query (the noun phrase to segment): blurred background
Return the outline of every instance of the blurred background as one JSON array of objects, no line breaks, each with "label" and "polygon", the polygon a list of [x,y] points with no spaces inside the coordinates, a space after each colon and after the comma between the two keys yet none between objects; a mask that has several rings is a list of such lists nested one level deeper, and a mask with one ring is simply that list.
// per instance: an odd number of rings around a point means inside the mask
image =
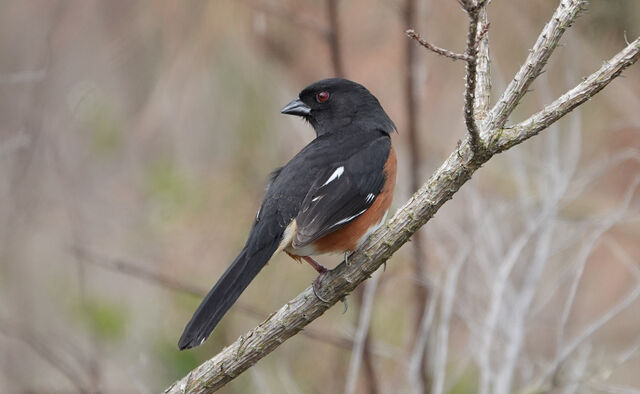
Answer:
[{"label": "blurred background", "polygon": [[[400,160],[394,212],[442,162],[466,133],[462,113],[464,65],[423,50],[405,36],[404,31],[413,27],[433,44],[463,52],[468,19],[456,1],[402,0],[285,1],[143,1],[33,0],[0,2],[0,393],[72,392],[157,393],[268,316],[312,283],[316,272],[282,255],[274,257],[202,347],[179,353],[176,340],[202,297],[240,250],[260,202],[268,173],[291,157],[315,135],[302,120],[278,114],[281,107],[312,81],[339,74],[368,86],[399,127],[393,138]],[[640,392],[640,137],[640,69],[636,64],[595,97],[536,138],[490,160],[386,266],[352,296],[345,315],[340,304],[220,391],[226,393],[379,393]],[[640,34],[640,2],[633,0],[595,0],[563,38],[560,47],[508,123],[521,121],[579,82]],[[493,102],[514,75],[558,1],[495,1],[489,6]],[[320,262],[333,267],[340,258],[327,256]]]}]

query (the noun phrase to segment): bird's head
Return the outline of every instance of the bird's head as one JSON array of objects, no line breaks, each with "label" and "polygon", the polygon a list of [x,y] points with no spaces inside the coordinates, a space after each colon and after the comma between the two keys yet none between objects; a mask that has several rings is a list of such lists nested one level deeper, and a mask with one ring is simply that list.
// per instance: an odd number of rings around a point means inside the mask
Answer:
[{"label": "bird's head", "polygon": [[373,130],[382,131],[388,134],[395,130],[395,125],[384,111],[376,97],[371,94],[365,87],[352,81],[340,78],[323,79],[314,83],[302,90],[297,98],[293,100],[280,111],[284,114],[297,115],[309,121],[314,128],[318,136],[325,134],[339,132],[349,125],[356,125],[367,130]]}]

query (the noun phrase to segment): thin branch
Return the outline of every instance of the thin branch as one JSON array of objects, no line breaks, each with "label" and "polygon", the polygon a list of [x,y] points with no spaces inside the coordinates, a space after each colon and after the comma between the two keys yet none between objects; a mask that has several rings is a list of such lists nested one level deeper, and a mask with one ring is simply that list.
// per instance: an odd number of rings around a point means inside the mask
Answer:
[{"label": "thin branch", "polygon": [[486,134],[490,139],[489,148],[492,152],[500,152],[520,143],[525,140],[537,134],[603,89],[625,69],[640,59],[640,36],[612,58],[604,63],[600,69],[586,78],[578,85],[561,96],[541,111],[533,115],[526,120],[512,127],[501,129],[491,133],[491,137],[488,130]]},{"label": "thin branch", "polygon": [[435,312],[439,293],[436,292],[433,296],[426,300],[427,301],[424,305],[424,309],[417,336],[408,362],[407,373],[413,393],[419,394],[426,393],[428,381],[425,381],[422,369],[424,365],[424,360],[426,356],[425,351],[427,347],[429,334],[435,317]]},{"label": "thin branch", "polygon": [[[317,289],[326,303],[315,297],[313,289],[309,287],[262,323],[241,337],[214,357],[193,370],[184,378],[176,382],[166,390],[167,394],[188,391],[192,393],[212,392],[223,386],[305,327],[365,280],[385,262],[458,191],[461,186],[469,180],[474,172],[494,154],[507,149],[536,134],[602,89],[624,69],[640,58],[640,38],[621,52],[585,81],[526,122],[511,130],[483,129],[481,135],[490,143],[488,155],[475,155],[468,141],[463,141],[426,183],[394,216],[388,224],[378,230],[361,245],[349,259],[350,265],[343,263],[321,278]],[[540,60],[545,63],[548,56]]]},{"label": "thin branch", "polygon": [[450,268],[446,271],[444,282],[444,287],[442,292],[440,317],[437,332],[436,346],[434,360],[433,386],[430,392],[436,394],[440,394],[444,392],[447,360],[448,359],[449,337],[453,312],[454,301],[458,284],[458,278],[464,264],[467,260],[471,251],[471,247],[468,243],[458,254]]},{"label": "thin branch", "polygon": [[379,272],[366,284],[361,305],[358,326],[354,338],[354,343],[346,381],[345,390],[345,394],[355,394],[360,367],[365,349],[365,344],[369,331],[374,299],[378,284],[382,273]]},{"label": "thin branch", "polygon": [[[85,260],[96,266],[115,271],[176,291],[188,294],[201,298],[207,294],[206,289],[198,287],[164,275],[153,270],[146,268],[140,264],[131,262],[124,259],[107,257],[81,246],[76,245],[71,247],[73,252],[78,258]],[[264,316],[259,311],[250,309],[249,313],[260,316]],[[244,307],[238,303],[239,309],[244,310]]]},{"label": "thin branch", "polygon": [[470,57],[466,54],[463,54],[450,51],[446,49],[438,47],[429,43],[417,33],[412,29],[410,29],[405,32],[408,36],[416,41],[421,45],[427,49],[435,53],[453,60],[459,60],[468,61]]},{"label": "thin branch", "polygon": [[525,62],[521,67],[488,115],[483,124],[483,130],[489,130],[503,127],[507,119],[526,92],[531,84],[542,71],[552,53],[555,49],[562,35],[577,17],[586,4],[586,0],[562,0],[551,19],[542,30],[528,56]]}]

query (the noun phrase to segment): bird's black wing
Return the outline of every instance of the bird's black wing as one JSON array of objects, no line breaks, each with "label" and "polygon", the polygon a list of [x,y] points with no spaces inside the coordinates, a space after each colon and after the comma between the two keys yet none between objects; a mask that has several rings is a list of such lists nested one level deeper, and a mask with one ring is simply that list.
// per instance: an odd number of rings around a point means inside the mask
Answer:
[{"label": "bird's black wing", "polygon": [[335,164],[321,173],[305,197],[300,211],[296,218],[297,232],[293,242],[293,247],[298,248],[309,244],[325,235],[341,228],[361,215],[371,206],[383,187],[385,180],[384,167],[390,151],[390,140],[386,135],[374,140],[347,159]]}]

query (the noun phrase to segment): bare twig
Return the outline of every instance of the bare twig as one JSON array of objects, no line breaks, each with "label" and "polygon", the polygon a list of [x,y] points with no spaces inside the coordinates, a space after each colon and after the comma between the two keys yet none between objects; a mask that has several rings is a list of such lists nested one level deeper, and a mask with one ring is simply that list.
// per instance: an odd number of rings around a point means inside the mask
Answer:
[{"label": "bare twig", "polygon": [[[481,132],[483,139],[489,142],[487,155],[475,155],[468,141],[463,141],[420,190],[398,211],[387,225],[377,231],[362,244],[349,259],[350,265],[342,263],[320,280],[317,290],[327,303],[315,297],[313,289],[309,287],[262,323],[212,358],[190,372],[188,376],[173,384],[166,392],[176,393],[188,390],[193,393],[212,392],[223,386],[298,332],[340,300],[374,272],[386,261],[423,225],[438,211],[491,155],[505,150],[538,133],[601,90],[624,69],[640,58],[640,38],[623,50],[583,82],[529,120],[510,130],[485,128]],[[548,56],[539,60],[546,63]],[[533,65],[534,70],[543,66]]]},{"label": "bare twig", "polygon": [[427,49],[433,52],[453,60],[459,60],[468,61],[470,57],[466,54],[463,54],[450,51],[433,45],[428,42],[412,29],[410,29],[405,32],[408,36],[416,41],[421,45]]}]

